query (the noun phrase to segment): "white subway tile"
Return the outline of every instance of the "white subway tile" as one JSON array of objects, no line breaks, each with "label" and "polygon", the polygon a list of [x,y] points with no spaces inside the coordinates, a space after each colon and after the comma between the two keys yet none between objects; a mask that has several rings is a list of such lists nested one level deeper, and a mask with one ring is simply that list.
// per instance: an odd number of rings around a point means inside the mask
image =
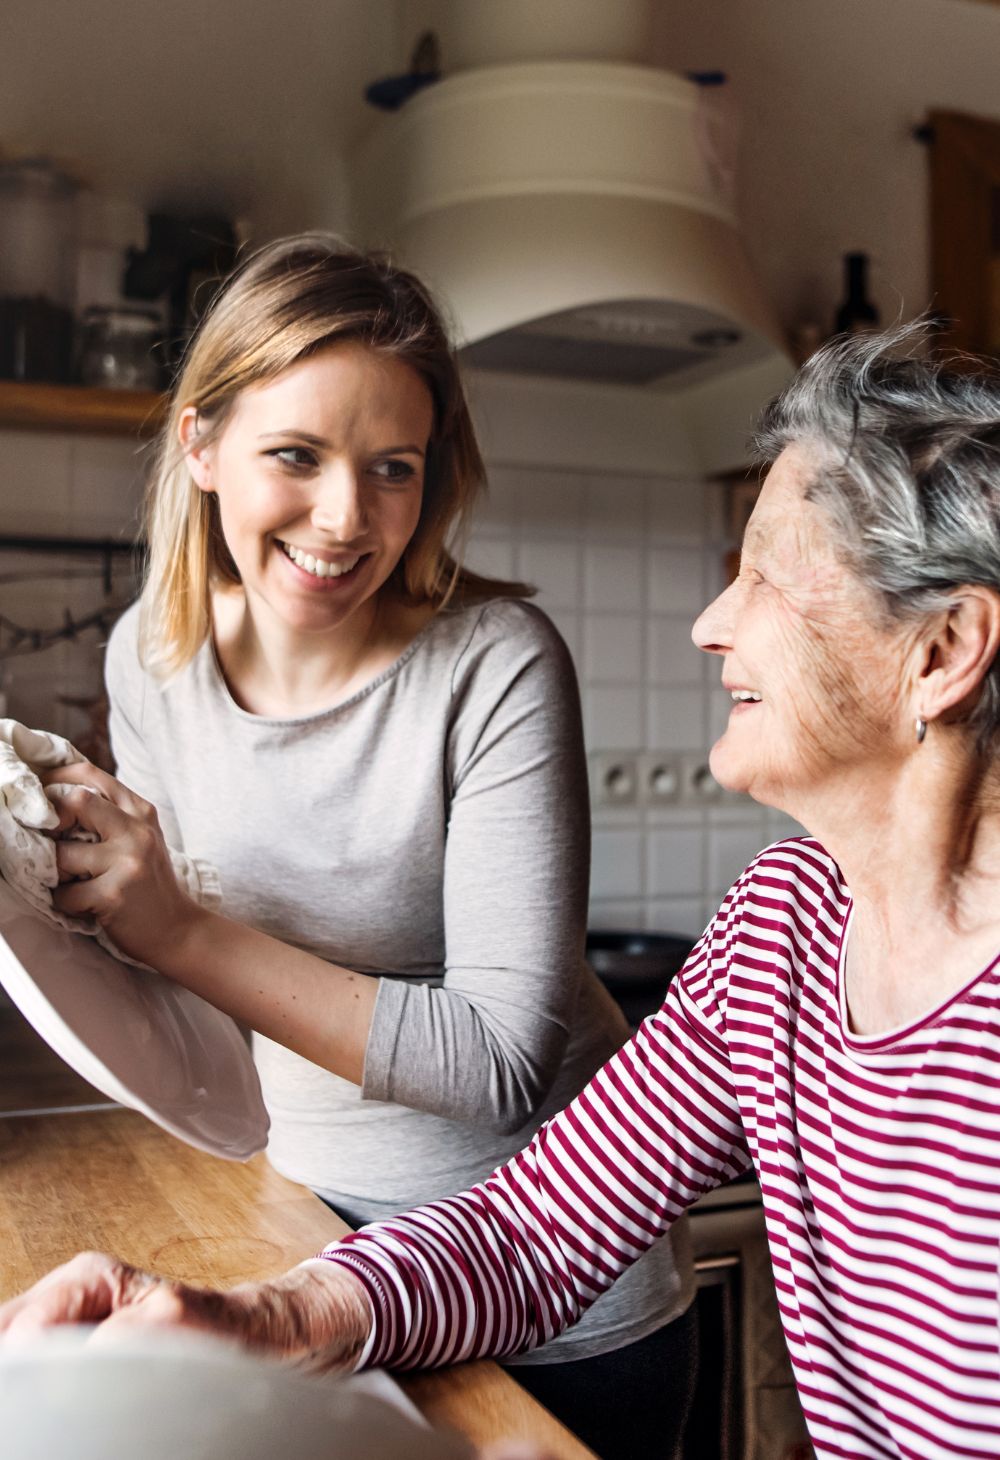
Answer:
[{"label": "white subway tile", "polygon": [[636,806],[625,807],[619,806],[600,806],[592,803],[591,823],[593,829],[607,829],[616,830],[627,829],[643,831],[642,810]]},{"label": "white subway tile", "polygon": [[637,831],[598,830],[594,832],[592,841],[591,898],[634,898],[642,893],[643,871],[643,848],[641,834]]},{"label": "white subway tile", "polygon": [[703,905],[703,914],[704,926],[706,927],[710,924],[717,914],[722,901],[722,894],[716,895],[712,894],[706,898]]},{"label": "white subway tile", "polygon": [[552,533],[565,536],[576,535],[582,527],[584,488],[582,478],[574,473],[541,470],[524,472],[517,489],[518,511],[522,529],[529,536]]},{"label": "white subway tile", "polygon": [[588,681],[636,684],[641,677],[642,619],[636,616],[590,614],[583,619],[584,671]]},{"label": "white subway tile", "polygon": [[603,898],[594,898],[590,904],[588,914],[588,924],[591,929],[603,931],[630,931],[645,928],[644,913],[644,904],[640,901],[611,900]]},{"label": "white subway tile", "polygon": [[763,839],[761,846],[770,838],[765,809],[748,795],[729,796],[721,803],[709,806],[706,813],[709,825],[739,825],[756,827]]},{"label": "white subway tile", "polygon": [[691,636],[691,619],[686,615],[669,616],[649,616],[647,620],[647,680],[651,685],[703,684],[708,657],[694,645]]},{"label": "white subway tile", "polygon": [[652,550],[649,556],[648,594],[647,601],[649,609],[655,613],[687,615],[692,622],[705,605],[704,570],[704,555],[701,549],[693,546],[686,548],[659,548]]},{"label": "white subway tile", "polygon": [[134,537],[139,532],[146,473],[151,461],[149,452],[127,439],[79,436],[73,438],[71,489],[72,512],[76,529],[83,534]]},{"label": "white subway tile", "polygon": [[582,575],[582,551],[578,541],[553,538],[521,540],[518,549],[518,572],[521,578],[539,589],[538,602],[547,609],[551,607],[576,609],[580,606]]},{"label": "white subway tile", "polygon": [[705,534],[708,485],[704,482],[666,479],[650,482],[648,518],[650,535],[654,541],[667,540],[672,543],[702,544]]},{"label": "white subway tile", "polygon": [[646,744],[651,750],[703,749],[705,742],[704,692],[700,689],[651,689],[646,693],[647,709]]},{"label": "white subway tile", "polygon": [[762,825],[749,825],[711,826],[708,833],[708,891],[720,896],[724,894],[753,858],[770,840],[767,832]]},{"label": "white subway tile", "polygon": [[706,541],[719,547],[731,545],[732,541],[729,520],[728,485],[717,481],[707,481],[704,485],[706,512]]},{"label": "white subway tile", "polygon": [[619,478],[599,476],[590,478],[585,487],[583,530],[590,542],[640,540],[646,535],[646,482],[639,478]]},{"label": "white subway tile", "polygon": [[514,544],[511,537],[472,537],[467,546],[464,558],[465,565],[473,571],[488,577],[493,577],[508,580],[516,576]]},{"label": "white subway tile", "polygon": [[703,910],[703,899],[696,896],[686,897],[673,897],[652,899],[646,904],[647,928],[669,934],[678,934],[696,939],[704,929]]},{"label": "white subway tile", "polygon": [[584,603],[588,609],[624,613],[642,611],[643,552],[639,547],[623,546],[589,542],[585,545],[584,562]]},{"label": "white subway tile", "polygon": [[674,828],[652,831],[647,834],[648,848],[647,852],[648,868],[647,888],[650,896],[657,898],[694,895],[703,897],[704,889],[703,865],[704,853],[704,834],[700,828]]},{"label": "white subway tile", "polygon": [[702,828],[706,825],[704,808],[697,806],[673,805],[645,807],[645,825],[650,829],[674,827],[695,827]]},{"label": "white subway tile", "polygon": [[498,532],[502,534],[513,531],[518,523],[520,494],[522,478],[520,473],[510,469],[499,468],[489,471],[487,487],[476,506],[473,522],[473,531],[488,535]]},{"label": "white subway tile", "polygon": [[0,532],[20,535],[49,534],[67,535],[74,530],[70,520],[71,488],[72,438],[65,435],[2,430],[0,434]]},{"label": "white subway tile", "polygon": [[585,736],[588,750],[603,749],[639,748],[642,742],[641,696],[639,689],[623,686],[619,688],[586,686],[582,690]]}]

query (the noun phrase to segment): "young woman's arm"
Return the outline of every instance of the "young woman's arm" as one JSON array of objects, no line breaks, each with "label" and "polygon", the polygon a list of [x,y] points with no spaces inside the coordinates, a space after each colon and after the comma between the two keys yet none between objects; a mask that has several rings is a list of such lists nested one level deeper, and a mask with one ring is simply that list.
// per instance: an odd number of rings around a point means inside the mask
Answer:
[{"label": "young woman's arm", "polygon": [[[142,796],[87,766],[59,779],[83,782],[102,793],[104,801],[80,791],[67,798],[62,812],[105,838],[98,846],[67,845],[59,852],[64,875],[90,875],[59,890],[58,902],[66,913],[97,915],[123,952],[149,963],[256,1030],[328,1070],[361,1085],[364,1095],[507,1132],[519,1129],[534,1116],[560,1068],[580,989],[589,856],[586,773],[575,681],[566,648],[544,618],[523,604],[484,605],[462,653],[444,671],[451,674],[447,761],[434,772],[447,782],[448,821],[441,896],[446,948],[440,983],[359,974],[189,903],[168,872],[152,806],[168,826],[176,822],[156,760],[169,753],[168,743],[153,756],[143,741],[143,686],[131,669],[135,654],[116,630],[108,656],[114,742],[122,774]],[[394,816],[390,796],[386,805],[361,810],[374,827]],[[385,921],[422,916],[422,910],[385,906]],[[331,888],[331,907],[353,895],[349,880]],[[426,849],[418,842],[409,854],[418,860]]]},{"label": "young woman's arm", "polygon": [[177,883],[154,806],[88,762],[50,772],[46,779],[75,786],[54,798],[63,830],[76,826],[99,837],[97,842],[62,841],[57,854],[61,876],[82,879],[65,883],[53,893],[56,906],[69,916],[96,916],[121,952],[156,969],[251,1028],[345,1078],[360,1084],[378,981],[327,961],[197,905]]}]

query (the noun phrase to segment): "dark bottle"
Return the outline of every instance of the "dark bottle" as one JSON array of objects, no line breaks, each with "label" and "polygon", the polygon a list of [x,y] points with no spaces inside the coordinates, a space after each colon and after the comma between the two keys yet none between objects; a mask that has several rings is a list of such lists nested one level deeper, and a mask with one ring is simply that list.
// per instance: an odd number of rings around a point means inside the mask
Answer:
[{"label": "dark bottle", "polygon": [[867,284],[868,256],[864,253],[849,253],[844,256],[846,296],[835,316],[835,332],[852,334],[877,329],[879,324],[878,311],[867,296]]}]

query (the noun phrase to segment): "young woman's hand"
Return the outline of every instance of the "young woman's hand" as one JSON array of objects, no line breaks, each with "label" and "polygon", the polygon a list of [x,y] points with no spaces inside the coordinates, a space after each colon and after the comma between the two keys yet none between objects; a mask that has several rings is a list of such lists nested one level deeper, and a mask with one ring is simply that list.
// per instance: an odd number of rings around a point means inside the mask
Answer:
[{"label": "young woman's hand", "polygon": [[146,1273],[105,1254],[87,1251],[54,1270],[20,1296],[0,1306],[0,1346],[11,1346],[47,1328],[63,1324],[98,1324],[95,1340],[127,1335],[128,1331],[143,1328],[177,1328],[198,1331],[234,1341],[252,1351],[305,1364],[315,1369],[353,1368],[371,1328],[368,1301],[360,1281],[335,1265],[298,1267],[273,1280],[246,1284],[221,1292],[191,1287]]},{"label": "young woman's hand", "polygon": [[[42,779],[60,820],[54,831],[60,886],[52,891],[55,908],[69,916],[96,918],[122,953],[141,962],[154,962],[166,939],[178,939],[201,911],[178,883],[154,807],[88,761],[43,772]],[[74,830],[91,834],[88,840],[61,839]]]}]

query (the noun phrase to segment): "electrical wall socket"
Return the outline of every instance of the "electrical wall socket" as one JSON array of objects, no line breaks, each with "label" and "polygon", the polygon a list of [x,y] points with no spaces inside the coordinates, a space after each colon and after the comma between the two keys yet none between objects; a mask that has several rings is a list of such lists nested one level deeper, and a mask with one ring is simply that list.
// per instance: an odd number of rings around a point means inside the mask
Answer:
[{"label": "electrical wall socket", "polygon": [[707,752],[609,750],[594,752],[588,757],[592,803],[595,809],[678,806],[687,808],[745,804],[747,798],[722,787],[710,773]]},{"label": "electrical wall socket", "polygon": [[639,794],[638,757],[635,751],[596,751],[589,756],[589,766],[592,802],[595,808],[634,807],[637,803]]},{"label": "electrical wall socket", "polygon": [[641,803],[647,806],[660,806],[675,805],[680,801],[683,788],[681,758],[676,752],[658,751],[645,751],[638,756],[638,792]]},{"label": "electrical wall socket", "polygon": [[707,752],[683,752],[678,758],[681,789],[679,800],[686,806],[706,806],[740,803],[747,799],[737,793],[728,791],[713,777],[709,766]]}]

